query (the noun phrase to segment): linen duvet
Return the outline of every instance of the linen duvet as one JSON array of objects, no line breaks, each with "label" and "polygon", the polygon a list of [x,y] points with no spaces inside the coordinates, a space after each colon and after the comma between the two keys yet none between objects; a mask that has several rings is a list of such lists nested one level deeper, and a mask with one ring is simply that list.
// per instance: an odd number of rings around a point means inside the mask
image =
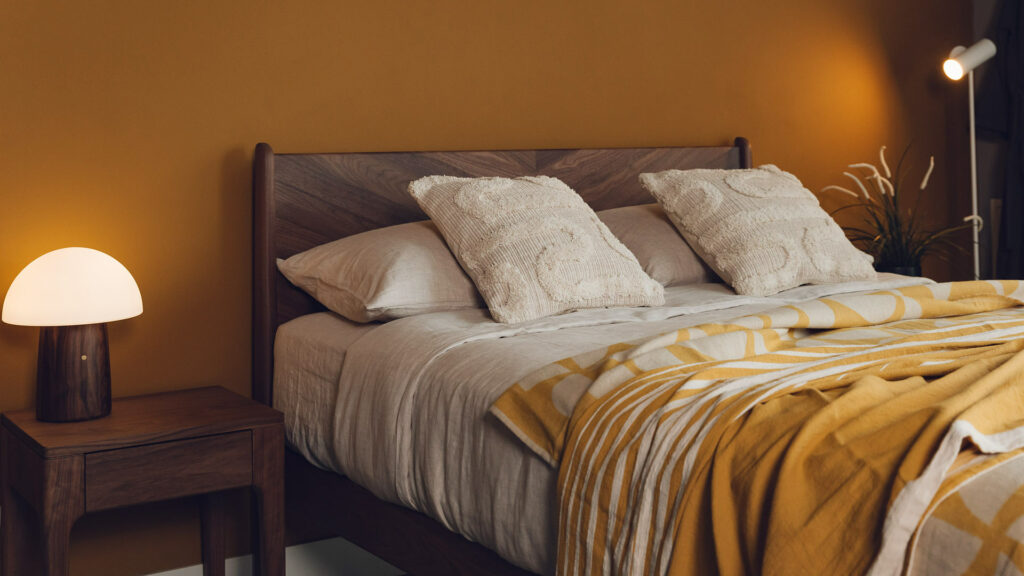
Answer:
[{"label": "linen duvet", "polygon": [[[769,298],[739,297],[720,284],[668,288],[665,307],[584,311],[511,326],[495,324],[479,309],[429,314],[358,329],[334,315],[316,314],[282,325],[276,341],[275,405],[285,412],[289,444],[316,464],[348,475],[384,499],[418,509],[523,567],[538,573],[684,573],[690,569],[771,571],[767,558],[778,558],[784,574],[792,553],[772,547],[786,540],[814,552],[819,542],[860,529],[821,520],[828,530],[792,536],[785,535],[809,509],[812,518],[837,518],[814,511],[821,501],[843,502],[834,486],[813,490],[819,478],[801,476],[808,468],[828,480],[841,479],[848,469],[818,466],[835,434],[811,434],[797,414],[827,413],[846,427],[868,420],[884,432],[886,420],[855,418],[858,409],[884,413],[885,395],[934,397],[923,389],[981,360],[997,364],[1015,338],[985,335],[988,356],[929,358],[922,375],[899,372],[899,366],[868,373],[895,360],[872,357],[838,368],[838,372],[890,380],[859,385],[872,393],[849,397],[846,384],[814,387],[813,378],[801,384],[797,375],[814,371],[792,360],[827,363],[847,354],[879,347],[876,323],[904,322],[901,328],[880,328],[885,337],[911,339],[913,329],[933,330],[947,319],[909,313],[854,311],[868,322],[841,336],[829,334],[839,316],[804,312],[804,302],[825,296],[907,288],[925,281],[891,276],[881,281],[797,288]],[[1008,446],[973,446],[969,440],[948,465],[915,523],[896,531],[911,540],[888,566],[917,573],[965,573],[973,562],[989,573],[1016,562],[1015,519],[1024,464]],[[676,430],[643,412],[621,407],[601,415],[644,421],[646,428],[599,453],[624,457],[591,467],[584,445],[616,439],[623,425],[576,427],[615,399],[673,371],[658,399],[674,386],[686,392],[683,374],[695,370],[686,382],[712,381],[738,391],[712,400],[696,395],[690,411],[676,410]],[[954,307],[977,302],[1000,322],[1013,322],[1017,289],[1005,284],[988,284],[994,293],[964,298],[950,288]],[[870,553],[842,549],[854,572],[878,563],[889,528],[867,529]],[[507,423],[521,417],[535,434],[530,448],[488,409],[501,397],[493,410]],[[927,454],[914,460],[927,471],[936,458],[912,446],[880,451],[886,454]],[[523,388],[550,378],[550,390],[570,393],[522,396]],[[935,445],[946,445],[941,423],[922,428]],[[710,372],[716,363],[740,372],[723,379]],[[736,323],[739,318],[771,318],[771,326]],[[518,411],[502,412],[501,405],[517,394]],[[806,437],[807,449],[791,454],[785,448]],[[933,286],[933,314],[946,294]],[[951,423],[962,420],[954,409],[939,410]],[[579,485],[599,490],[567,489],[575,473]],[[839,572],[848,564],[827,565],[823,573]],[[702,327],[677,343],[682,329]],[[586,370],[564,370],[570,358]],[[689,466],[685,483],[675,464]],[[764,504],[793,501],[793,509]],[[654,408],[668,414],[671,399]],[[903,493],[890,481],[888,495]],[[795,321],[779,311],[789,305]],[[913,412],[896,424],[921,417]],[[1004,397],[1000,405],[1020,406]],[[668,483],[657,481],[669,469]]]}]

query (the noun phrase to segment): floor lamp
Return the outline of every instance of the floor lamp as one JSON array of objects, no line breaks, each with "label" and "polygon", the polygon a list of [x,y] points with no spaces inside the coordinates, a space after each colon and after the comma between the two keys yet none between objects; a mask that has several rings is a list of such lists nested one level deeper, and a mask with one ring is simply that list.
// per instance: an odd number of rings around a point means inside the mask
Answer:
[{"label": "floor lamp", "polygon": [[981,222],[978,213],[977,168],[975,121],[974,74],[973,69],[996,55],[996,45],[986,37],[968,48],[961,46],[954,47],[943,66],[944,73],[952,80],[960,80],[966,73],[968,77],[969,104],[970,149],[972,213],[974,280],[980,279],[979,236],[981,228]]}]

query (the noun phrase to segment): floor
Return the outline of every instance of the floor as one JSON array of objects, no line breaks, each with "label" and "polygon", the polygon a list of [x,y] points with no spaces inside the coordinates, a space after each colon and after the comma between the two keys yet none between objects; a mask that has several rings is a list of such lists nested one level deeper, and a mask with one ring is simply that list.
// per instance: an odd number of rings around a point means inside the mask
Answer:
[{"label": "floor", "polygon": [[[286,551],[286,573],[291,576],[401,576],[403,572],[339,537],[331,539],[290,547]],[[251,556],[228,559],[226,566],[226,576],[251,576]],[[159,573],[150,576],[202,576],[201,564],[188,567]]]}]

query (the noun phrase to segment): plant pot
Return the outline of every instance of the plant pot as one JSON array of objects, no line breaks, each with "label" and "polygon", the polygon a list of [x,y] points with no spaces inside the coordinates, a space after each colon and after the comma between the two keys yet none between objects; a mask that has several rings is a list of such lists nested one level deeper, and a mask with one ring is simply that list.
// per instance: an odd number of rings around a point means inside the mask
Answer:
[{"label": "plant pot", "polygon": [[920,277],[922,275],[920,265],[907,265],[901,266],[881,265],[876,267],[876,272],[885,272],[898,274],[906,276]]}]

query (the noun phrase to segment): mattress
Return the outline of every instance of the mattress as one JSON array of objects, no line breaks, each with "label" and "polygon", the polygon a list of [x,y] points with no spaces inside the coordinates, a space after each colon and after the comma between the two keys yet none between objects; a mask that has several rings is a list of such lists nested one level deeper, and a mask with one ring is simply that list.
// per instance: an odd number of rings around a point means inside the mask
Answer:
[{"label": "mattress", "polygon": [[838,293],[908,286],[928,280],[881,274],[879,281],[802,287],[767,298],[740,297],[723,285],[709,284],[667,288],[664,307],[586,310],[511,326],[494,323],[483,310],[465,310],[422,315],[380,324],[358,325],[326,312],[303,316],[279,327],[275,344],[275,406],[284,412],[288,444],[319,467],[345,474],[381,498],[421,511],[453,530],[492,549],[511,562],[533,572],[553,575],[556,556],[555,482],[557,474],[488,413],[488,408],[510,385],[531,372],[554,361],[622,341],[640,339],[707,322],[717,322],[786,304]]}]

